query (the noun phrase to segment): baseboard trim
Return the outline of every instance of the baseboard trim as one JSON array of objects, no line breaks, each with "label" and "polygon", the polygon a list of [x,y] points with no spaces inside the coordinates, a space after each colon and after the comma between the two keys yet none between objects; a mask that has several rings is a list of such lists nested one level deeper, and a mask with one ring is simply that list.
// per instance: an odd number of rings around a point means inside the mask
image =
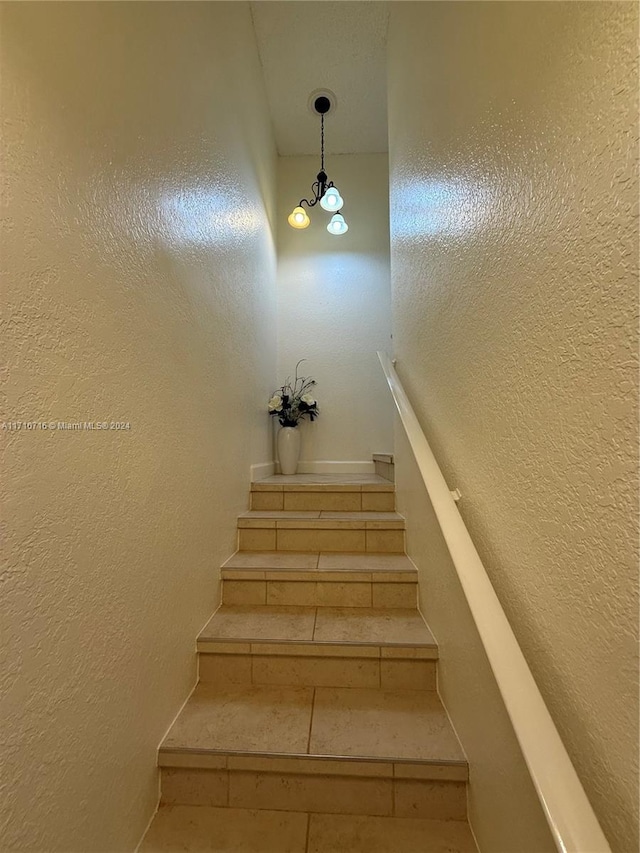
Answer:
[{"label": "baseboard trim", "polygon": [[276,473],[276,462],[268,462],[255,464],[250,466],[250,479],[252,483],[258,480],[264,479]]},{"label": "baseboard trim", "polygon": [[[374,461],[335,461],[331,460],[311,461],[300,460],[296,473],[307,474],[376,474]],[[254,464],[250,466],[250,477],[252,483],[281,472],[278,462]]]},{"label": "baseboard trim", "polygon": [[[297,472],[307,474],[307,473],[318,474],[372,474],[376,472],[373,461],[334,461],[330,460],[314,461],[309,461],[301,460],[298,464]],[[276,473],[279,473],[279,464],[276,462]]]}]

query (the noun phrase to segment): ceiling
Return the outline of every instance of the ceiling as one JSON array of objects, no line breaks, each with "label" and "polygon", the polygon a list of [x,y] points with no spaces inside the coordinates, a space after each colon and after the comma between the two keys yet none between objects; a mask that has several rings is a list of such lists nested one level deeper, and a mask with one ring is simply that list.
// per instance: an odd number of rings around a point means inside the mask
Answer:
[{"label": "ceiling", "polygon": [[251,2],[251,8],[278,152],[281,156],[319,153],[320,120],[308,107],[309,96],[314,90],[327,88],[337,95],[337,107],[325,118],[326,150],[329,154],[382,152],[387,150],[386,69],[387,3],[374,0],[270,0],[270,2]]}]

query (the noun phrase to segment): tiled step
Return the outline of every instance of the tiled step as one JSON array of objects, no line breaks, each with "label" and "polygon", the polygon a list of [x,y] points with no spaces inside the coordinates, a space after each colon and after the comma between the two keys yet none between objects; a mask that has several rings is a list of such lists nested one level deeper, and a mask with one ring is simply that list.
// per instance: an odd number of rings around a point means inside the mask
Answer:
[{"label": "tiled step", "polygon": [[356,687],[390,689],[397,688],[435,690],[437,645],[417,610],[390,609],[262,606],[221,606],[198,638],[200,682],[222,684]]},{"label": "tiled step", "polygon": [[188,853],[207,851],[241,851],[245,853],[389,853],[478,853],[467,822],[313,813],[290,811],[257,811],[245,809],[177,805],[161,807],[139,848],[140,853],[174,853],[178,850]]},{"label": "tiled step", "polygon": [[273,809],[465,820],[467,763],[436,692],[409,690],[375,690],[344,688],[212,686],[200,684],[159,748],[159,764],[162,769],[162,802],[257,809]]},{"label": "tiled step", "polygon": [[306,511],[310,510],[345,511],[393,511],[395,507],[394,484],[376,475],[353,477],[350,483],[348,475],[296,475],[289,477],[279,475],[251,484],[251,510],[263,510]]},{"label": "tiled step", "polygon": [[238,551],[222,567],[222,599],[225,605],[263,605],[396,608],[417,608],[417,569],[405,554],[347,552],[316,552]]},{"label": "tiled step", "polygon": [[395,512],[360,512],[312,510],[304,511],[293,511],[251,510],[238,517],[238,550],[327,551],[382,552],[404,552],[405,519]]}]

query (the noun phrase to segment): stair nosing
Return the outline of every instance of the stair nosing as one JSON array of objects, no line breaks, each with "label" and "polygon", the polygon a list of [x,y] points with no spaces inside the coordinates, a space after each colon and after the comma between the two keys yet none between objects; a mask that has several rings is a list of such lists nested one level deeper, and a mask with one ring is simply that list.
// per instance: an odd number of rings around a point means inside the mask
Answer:
[{"label": "stair nosing", "polygon": [[343,493],[395,493],[395,483],[381,478],[379,482],[363,484],[353,483],[267,483],[263,481],[256,481],[251,484],[251,493],[294,493],[301,492],[321,494]]},{"label": "stair nosing", "polygon": [[249,509],[239,514],[239,517],[258,517],[273,518],[290,516],[293,518],[307,519],[318,518],[324,513],[330,513],[329,518],[338,518],[342,516],[379,516],[383,515],[388,516],[392,515],[398,519],[406,518],[395,510],[289,510],[285,509],[279,510],[269,510]]},{"label": "stair nosing", "polygon": [[298,582],[339,583],[376,583],[392,584],[396,583],[411,584],[418,584],[417,572],[395,570],[390,572],[353,569],[340,570],[326,569],[254,569],[222,569],[221,580],[244,581]]},{"label": "stair nosing", "polygon": [[286,639],[280,638],[276,639],[241,637],[199,637],[197,642],[228,643],[250,643],[254,645],[263,644],[269,644],[321,646],[343,646],[356,647],[363,646],[367,647],[394,648],[437,648],[437,643],[399,642],[361,641],[343,640]]},{"label": "stair nosing", "polygon": [[[237,526],[238,530],[249,529],[274,529],[333,530],[340,529],[363,530],[406,530],[406,519],[396,512],[350,512],[340,513],[332,511],[317,511],[317,514],[307,511],[271,511],[251,510],[237,516]],[[323,512],[331,512],[331,515],[322,515]]]},{"label": "stair nosing", "polygon": [[396,764],[411,764],[432,766],[441,764],[461,766],[465,766],[469,763],[466,759],[452,758],[437,758],[419,759],[415,758],[368,756],[318,753],[303,753],[273,752],[261,750],[244,750],[218,749],[205,747],[161,746],[159,750],[167,754],[174,752],[180,754],[206,754],[232,756],[272,757],[310,760],[321,760],[342,761],[353,763],[361,761],[369,763]]},{"label": "stair nosing", "polygon": [[[431,661],[435,663],[439,657],[438,644],[356,642],[352,641],[275,640],[243,638],[199,638],[197,642],[197,654],[205,654],[275,656],[286,656],[288,652],[292,657],[347,658],[352,657],[388,661],[398,660],[407,661]],[[224,646],[249,645],[249,650],[224,651]],[[335,655],[327,654],[326,649],[335,649]],[[263,647],[279,646],[277,651],[270,648],[263,651]],[[377,654],[362,654],[366,651],[377,650]],[[383,654],[387,650],[393,651],[397,654]],[[299,650],[301,646],[306,647],[304,652]]]},{"label": "stair nosing", "polygon": [[[245,571],[322,572],[351,572],[388,573],[403,572],[417,574],[417,568],[409,556],[404,552],[368,551],[339,551],[313,550],[279,551],[274,549],[258,550],[239,548],[219,566],[221,570],[238,571]],[[341,568],[320,566],[320,562],[327,557],[331,559],[351,557],[373,561],[380,558],[395,561],[401,559],[404,565],[400,568],[394,568],[388,565],[380,568],[366,567],[362,568],[356,567]],[[269,559],[272,563],[267,566],[263,565],[257,566],[228,565],[233,561],[242,556],[249,558]],[[316,558],[316,564],[312,566],[284,566],[278,565],[284,557],[305,559]]]},{"label": "stair nosing", "polygon": [[204,747],[172,746],[164,746],[160,745],[158,754],[168,756],[173,754],[180,755],[193,755],[231,757],[273,758],[278,759],[313,762],[314,761],[330,761],[351,764],[360,763],[430,767],[442,766],[468,768],[468,760],[459,758],[430,758],[424,759],[388,756],[352,755],[316,753],[301,753],[273,752],[261,750],[247,750],[219,749]]}]

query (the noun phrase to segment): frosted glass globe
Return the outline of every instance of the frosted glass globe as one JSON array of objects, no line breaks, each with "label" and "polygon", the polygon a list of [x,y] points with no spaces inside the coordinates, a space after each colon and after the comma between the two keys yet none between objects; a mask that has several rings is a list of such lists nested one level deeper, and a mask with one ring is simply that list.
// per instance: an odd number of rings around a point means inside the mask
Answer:
[{"label": "frosted glass globe", "polygon": [[345,234],[348,230],[348,226],[342,215],[336,212],[327,226],[329,233],[336,235]]},{"label": "frosted glass globe", "polygon": [[330,212],[334,212],[339,210],[343,206],[344,202],[337,188],[335,186],[328,189],[320,200],[320,204],[322,208]]}]

